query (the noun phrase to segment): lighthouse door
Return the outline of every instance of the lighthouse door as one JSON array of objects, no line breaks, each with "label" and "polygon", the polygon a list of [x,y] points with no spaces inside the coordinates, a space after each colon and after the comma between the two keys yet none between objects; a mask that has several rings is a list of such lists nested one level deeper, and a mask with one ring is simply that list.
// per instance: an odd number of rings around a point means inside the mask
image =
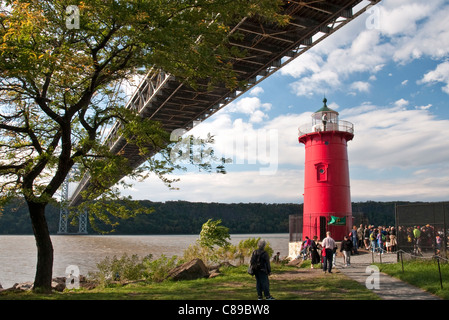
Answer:
[{"label": "lighthouse door", "polygon": [[320,238],[321,240],[325,238],[326,238],[326,217],[324,216],[320,216]]}]

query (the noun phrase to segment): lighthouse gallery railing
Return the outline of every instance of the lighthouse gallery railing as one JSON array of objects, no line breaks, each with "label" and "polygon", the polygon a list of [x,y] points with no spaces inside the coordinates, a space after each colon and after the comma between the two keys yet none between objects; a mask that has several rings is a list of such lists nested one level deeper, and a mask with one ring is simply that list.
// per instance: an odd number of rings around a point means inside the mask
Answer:
[{"label": "lighthouse gallery railing", "polygon": [[298,129],[298,135],[301,136],[307,134],[316,132],[329,131],[339,131],[343,132],[354,133],[354,127],[353,123],[347,121],[341,120],[339,120],[338,123],[327,122],[326,127],[324,131],[324,126],[322,123],[314,124],[309,124],[301,125]]}]

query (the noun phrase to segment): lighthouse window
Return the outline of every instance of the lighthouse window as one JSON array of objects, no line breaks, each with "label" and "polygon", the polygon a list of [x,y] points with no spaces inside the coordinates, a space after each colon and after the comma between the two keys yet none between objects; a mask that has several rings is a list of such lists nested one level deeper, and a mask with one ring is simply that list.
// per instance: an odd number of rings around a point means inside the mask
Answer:
[{"label": "lighthouse window", "polygon": [[323,182],[327,181],[328,177],[327,170],[328,172],[328,165],[324,163],[319,163],[315,165],[317,172],[317,181],[319,182]]}]

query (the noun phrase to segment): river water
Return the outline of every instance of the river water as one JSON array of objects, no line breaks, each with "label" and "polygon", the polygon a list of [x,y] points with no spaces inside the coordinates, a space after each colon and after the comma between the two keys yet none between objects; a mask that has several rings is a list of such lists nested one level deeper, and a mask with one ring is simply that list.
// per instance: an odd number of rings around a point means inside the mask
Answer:
[{"label": "river water", "polygon": [[[163,254],[169,257],[174,255],[181,256],[186,248],[198,239],[198,235],[145,235],[141,236],[101,235],[53,235],[52,239],[54,250],[54,259],[53,276],[65,276],[65,270],[70,265],[79,266],[80,274],[85,275],[96,270],[96,265],[107,256],[111,257],[115,256],[119,258],[126,252],[129,256],[136,254],[142,257],[152,253],[154,258],[158,258]],[[24,235],[1,235],[0,240],[0,284],[6,289],[19,282],[34,281],[37,258],[37,253],[34,236]],[[231,236],[231,243],[238,244],[241,240],[260,237],[268,241],[275,252],[280,252],[282,257],[288,255],[289,234],[236,234]]]}]

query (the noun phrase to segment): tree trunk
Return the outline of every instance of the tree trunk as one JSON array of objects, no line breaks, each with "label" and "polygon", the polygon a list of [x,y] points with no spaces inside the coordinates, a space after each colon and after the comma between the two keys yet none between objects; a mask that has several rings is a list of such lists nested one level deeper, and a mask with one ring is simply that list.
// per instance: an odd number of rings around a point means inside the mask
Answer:
[{"label": "tree trunk", "polygon": [[27,201],[37,248],[37,264],[33,291],[43,293],[50,293],[51,291],[52,274],[53,264],[53,248],[45,215],[45,208],[48,203],[38,203],[31,201]]}]

